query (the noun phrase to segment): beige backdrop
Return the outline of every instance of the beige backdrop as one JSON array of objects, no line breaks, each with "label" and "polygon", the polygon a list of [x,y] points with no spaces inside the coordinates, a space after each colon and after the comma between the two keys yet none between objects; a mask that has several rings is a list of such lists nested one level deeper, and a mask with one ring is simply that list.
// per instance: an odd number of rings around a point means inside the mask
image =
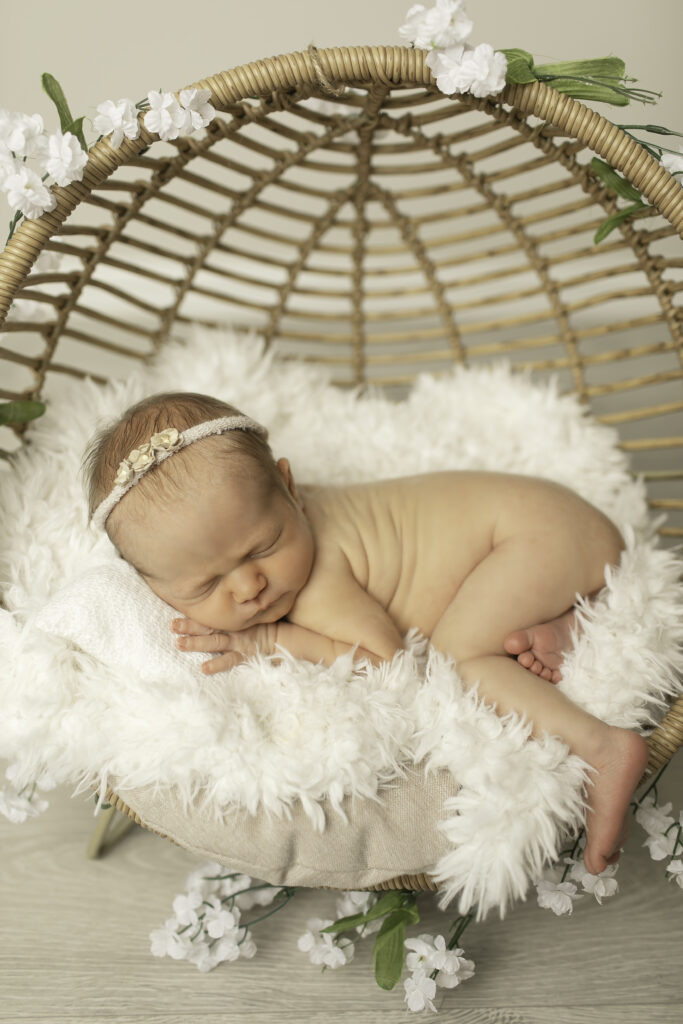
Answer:
[{"label": "beige backdrop", "polygon": [[[35,0],[3,4],[0,34],[0,107],[44,114],[52,130],[58,126],[54,109],[41,90],[40,74],[49,70],[63,85],[74,116],[93,116],[98,102],[126,96],[138,101],[151,89],[177,90],[205,76],[249,61],[306,48],[311,41],[320,47],[348,45],[400,45],[398,31],[411,0],[200,0],[193,4],[183,0],[118,0],[106,4],[93,0]],[[636,104],[626,108],[601,108],[615,123],[657,123],[683,131],[681,48],[683,33],[683,0],[572,0],[469,0],[467,10],[474,23],[473,42],[489,42],[496,47],[520,46],[549,61],[616,54],[625,60],[628,71],[642,86],[665,93],[657,107]],[[95,136],[85,125],[89,142]]]}]

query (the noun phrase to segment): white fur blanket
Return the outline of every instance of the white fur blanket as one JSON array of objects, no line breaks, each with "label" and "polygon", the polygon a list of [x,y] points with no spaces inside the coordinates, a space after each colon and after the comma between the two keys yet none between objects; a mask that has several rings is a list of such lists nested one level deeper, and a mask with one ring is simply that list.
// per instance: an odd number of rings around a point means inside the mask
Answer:
[{"label": "white fur blanket", "polygon": [[501,719],[460,683],[455,665],[415,635],[390,664],[362,666],[343,656],[332,667],[257,658],[214,678],[198,672],[199,655],[144,669],[124,631],[138,627],[140,643],[156,651],[166,640],[153,636],[152,619],[173,614],[161,601],[143,613],[145,594],[131,595],[133,625],[109,614],[110,633],[89,619],[90,638],[76,647],[68,622],[84,610],[54,616],[61,589],[99,566],[126,575],[108,540],[89,531],[78,467],[86,443],[96,427],[151,391],[183,389],[217,394],[268,426],[275,456],[287,455],[299,482],[341,483],[444,469],[490,469],[546,476],[572,487],[615,520],[628,546],[595,606],[581,608],[583,632],[565,663],[561,687],[573,700],[610,723],[635,728],[655,722],[666,698],[680,689],[683,600],[678,582],[682,566],[675,554],[659,548],[647,513],[643,483],[631,479],[614,431],[593,423],[575,399],[499,365],[495,369],[455,370],[439,380],[422,375],[404,402],[336,390],[321,370],[267,356],[259,339],[199,330],[189,343],[169,343],[158,362],[123,382],[99,386],[90,381],[69,384],[30,430],[31,441],[0,486],[0,570],[6,611],[0,611],[0,756],[13,762],[13,780],[20,785],[46,773],[57,782],[75,783],[78,794],[93,785],[131,788],[152,784],[176,786],[187,802],[203,791],[206,813],[218,816],[236,804],[282,816],[298,798],[316,827],[322,828],[321,798],[337,803],[349,792],[376,798],[380,786],[401,774],[401,765],[428,761],[428,771],[448,767],[462,786],[446,804],[440,824],[453,846],[434,868],[443,909],[457,896],[461,912],[474,907],[480,916],[521,896],[557,856],[561,839],[581,822],[586,767],[558,738],[529,739],[530,728],[517,714]]}]

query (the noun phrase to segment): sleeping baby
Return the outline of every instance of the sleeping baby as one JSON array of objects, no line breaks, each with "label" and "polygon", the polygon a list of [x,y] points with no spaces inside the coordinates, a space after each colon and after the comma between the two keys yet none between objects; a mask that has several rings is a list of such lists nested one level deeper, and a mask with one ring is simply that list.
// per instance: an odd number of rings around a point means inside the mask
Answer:
[{"label": "sleeping baby", "polygon": [[180,649],[214,654],[203,666],[207,673],[226,671],[256,652],[277,656],[280,647],[298,658],[330,664],[342,653],[377,664],[401,650],[406,632],[416,626],[438,650],[454,658],[459,676],[502,715],[514,710],[528,718],[535,736],[557,735],[595,771],[587,798],[585,865],[595,875],[617,860],[625,832],[629,802],[649,757],[645,740],[634,732],[605,724],[574,704],[555,686],[576,625],[573,609],[577,596],[591,597],[605,585],[605,567],[618,564],[624,543],[618,530],[600,511],[563,486],[538,478],[494,472],[447,471],[345,486],[297,485],[286,458],[274,459],[265,429],[230,405],[205,395],[171,392],[144,399],[93,440],[86,456],[90,514],[95,524],[104,527],[116,548],[158,596],[182,614],[171,623]]}]

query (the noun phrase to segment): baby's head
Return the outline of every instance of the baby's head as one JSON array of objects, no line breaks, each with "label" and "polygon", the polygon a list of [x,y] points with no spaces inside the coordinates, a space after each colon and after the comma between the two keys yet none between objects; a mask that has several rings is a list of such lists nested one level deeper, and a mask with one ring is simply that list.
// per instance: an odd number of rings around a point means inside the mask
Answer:
[{"label": "baby's head", "polygon": [[[190,393],[168,393],[151,396],[127,410],[117,422],[96,434],[84,458],[90,517],[106,514],[105,529],[121,556],[132,564],[155,593],[183,614],[211,628],[234,631],[259,623],[275,621],[288,613],[310,573],[314,554],[312,532],[286,458],[274,460],[264,428],[244,418],[242,428],[227,427],[179,448],[178,434],[212,421],[243,416],[235,407],[209,396]],[[114,492],[112,511],[101,504]],[[126,477],[128,490],[115,500]],[[133,475],[132,468],[145,470],[140,477]],[[157,455],[148,448],[153,437]],[[174,453],[165,458],[164,446]]]}]

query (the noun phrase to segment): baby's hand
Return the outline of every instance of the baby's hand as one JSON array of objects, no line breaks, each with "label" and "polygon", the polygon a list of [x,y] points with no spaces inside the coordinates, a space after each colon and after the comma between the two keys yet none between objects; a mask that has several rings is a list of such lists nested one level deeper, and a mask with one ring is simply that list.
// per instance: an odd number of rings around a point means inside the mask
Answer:
[{"label": "baby's hand", "polygon": [[255,653],[270,654],[274,653],[277,634],[277,623],[266,623],[253,626],[243,630],[229,633],[211,629],[187,618],[173,619],[171,627],[174,632],[181,634],[177,641],[178,649],[185,651],[214,653],[218,656],[208,660],[201,666],[206,674],[213,674],[230,669]]}]

